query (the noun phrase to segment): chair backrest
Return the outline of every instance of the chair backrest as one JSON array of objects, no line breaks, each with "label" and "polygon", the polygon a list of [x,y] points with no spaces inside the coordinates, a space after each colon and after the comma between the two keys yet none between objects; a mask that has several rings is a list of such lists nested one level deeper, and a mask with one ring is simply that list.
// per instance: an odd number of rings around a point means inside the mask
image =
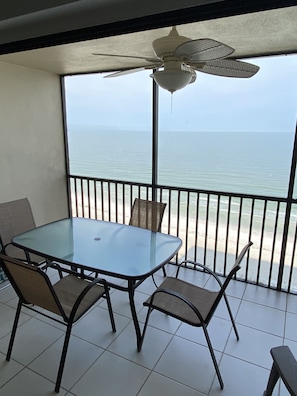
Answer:
[{"label": "chair backrest", "polygon": [[241,268],[240,265],[245,255],[253,243],[252,242],[248,242],[243,248],[237,258],[234,264],[224,282],[213,304],[212,308],[209,313],[205,321],[208,322],[212,316],[225,293],[227,287],[233,277],[237,271]]},{"label": "chair backrest", "polygon": [[[12,201],[3,203],[0,204],[0,240],[2,247],[9,243],[13,237],[19,234],[29,230],[35,228],[36,226],[30,204],[27,198],[24,198]],[[7,254],[13,256],[17,256],[13,250],[17,251],[20,250],[12,246]]]},{"label": "chair backrest", "polygon": [[35,266],[30,264],[24,263],[16,259],[0,254],[0,264],[14,289],[21,301],[26,304],[33,304],[65,318],[65,313],[46,273]]},{"label": "chair backrest", "polygon": [[161,225],[166,205],[166,203],[159,202],[153,201],[149,201],[137,198],[136,198],[133,204],[131,214],[129,225],[136,226],[142,228],[148,229],[157,232],[161,230]]}]

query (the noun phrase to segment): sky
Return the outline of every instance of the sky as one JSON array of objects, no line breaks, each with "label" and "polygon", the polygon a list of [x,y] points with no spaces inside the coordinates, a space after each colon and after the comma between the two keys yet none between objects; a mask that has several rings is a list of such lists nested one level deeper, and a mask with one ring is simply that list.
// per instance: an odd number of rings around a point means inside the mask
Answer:
[{"label": "sky", "polygon": [[[243,79],[219,77],[197,72],[197,77],[194,83],[172,94],[160,87],[159,112],[159,130],[206,132],[228,131],[241,132],[282,132],[294,133],[297,114],[297,55],[282,56],[250,59],[244,60],[260,66],[259,72],[251,78]],[[94,74],[66,77],[66,109],[68,125],[83,125],[124,130],[137,130],[144,131],[151,130],[152,114],[152,84],[151,71],[143,71],[131,74],[112,78],[103,78],[104,74]]]}]

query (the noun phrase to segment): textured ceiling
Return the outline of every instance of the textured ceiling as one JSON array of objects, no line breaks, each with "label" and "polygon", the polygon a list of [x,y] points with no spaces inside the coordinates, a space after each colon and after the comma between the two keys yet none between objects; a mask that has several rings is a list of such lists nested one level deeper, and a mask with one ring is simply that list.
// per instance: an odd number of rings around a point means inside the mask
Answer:
[{"label": "textured ceiling", "polygon": [[[112,71],[146,65],[146,61],[134,59],[128,59],[116,57],[96,56],[92,53],[102,53],[114,55],[119,54],[133,56],[154,57],[153,49],[151,44],[154,39],[167,35],[171,28],[158,28],[160,29],[149,30],[116,36],[84,41],[73,43],[3,55],[0,56],[0,61],[7,62],[64,75],[69,74],[84,73],[102,71]],[[234,48],[233,58],[245,58],[269,55],[297,53],[297,6],[278,9],[197,22],[177,26],[179,34],[193,39],[210,38],[220,41]]]}]

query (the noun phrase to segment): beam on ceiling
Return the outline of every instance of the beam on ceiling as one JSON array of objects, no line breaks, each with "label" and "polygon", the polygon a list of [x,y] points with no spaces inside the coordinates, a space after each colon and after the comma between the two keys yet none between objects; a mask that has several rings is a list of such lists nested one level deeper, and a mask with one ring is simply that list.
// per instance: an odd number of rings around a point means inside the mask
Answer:
[{"label": "beam on ceiling", "polygon": [[181,9],[173,11],[137,18],[101,25],[95,26],[53,34],[1,44],[0,47],[0,55],[28,50],[78,42],[123,34],[188,23],[215,19],[225,17],[288,7],[297,5],[297,0],[269,0],[265,1],[253,0],[237,1],[239,0],[225,0],[219,2]]}]

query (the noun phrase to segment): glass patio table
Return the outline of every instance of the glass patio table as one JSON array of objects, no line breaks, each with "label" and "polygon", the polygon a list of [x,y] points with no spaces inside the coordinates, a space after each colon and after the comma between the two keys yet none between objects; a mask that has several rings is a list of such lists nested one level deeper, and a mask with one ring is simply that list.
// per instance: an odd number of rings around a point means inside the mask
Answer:
[{"label": "glass patio table", "polygon": [[30,253],[36,253],[50,260],[66,264],[73,270],[89,271],[95,273],[122,279],[127,281],[126,286],[108,282],[113,287],[128,292],[131,311],[137,338],[137,349],[139,345],[141,333],[134,302],[134,291],[143,281],[161,268],[175,256],[182,244],[181,238],[132,226],[116,223],[85,218],[66,218],[36,228],[14,237],[12,243]]}]

